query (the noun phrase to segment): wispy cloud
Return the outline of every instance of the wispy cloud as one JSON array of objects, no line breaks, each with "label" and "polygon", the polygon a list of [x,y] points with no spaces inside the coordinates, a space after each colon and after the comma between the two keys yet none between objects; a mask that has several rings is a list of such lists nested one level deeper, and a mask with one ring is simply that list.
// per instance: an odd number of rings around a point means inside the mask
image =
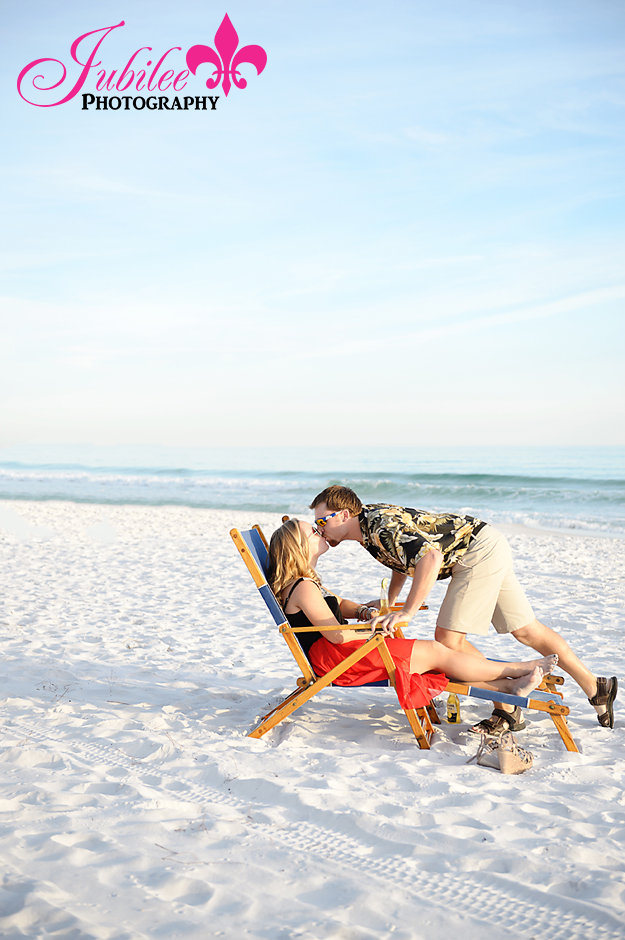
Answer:
[{"label": "wispy cloud", "polygon": [[424,329],[414,331],[405,335],[406,339],[431,339],[471,332],[495,326],[555,316],[576,310],[601,305],[625,298],[625,285],[615,285],[611,287],[583,292],[551,302],[526,306],[515,310],[478,317],[452,323],[447,323]]}]

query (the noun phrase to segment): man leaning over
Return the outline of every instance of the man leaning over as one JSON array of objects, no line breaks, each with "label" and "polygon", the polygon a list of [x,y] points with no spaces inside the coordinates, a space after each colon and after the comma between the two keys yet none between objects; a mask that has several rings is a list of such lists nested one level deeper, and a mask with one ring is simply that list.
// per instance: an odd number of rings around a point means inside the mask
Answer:
[{"label": "man leaning over", "polygon": [[[346,540],[357,540],[376,560],[392,571],[389,593],[389,604],[395,604],[407,576],[413,579],[402,611],[378,619],[376,624],[391,632],[398,623],[409,621],[419,609],[437,580],[451,579],[438,615],[435,638],[450,649],[483,655],[467,641],[466,634],[486,635],[491,621],[499,634],[511,633],[518,641],[542,654],[557,653],[559,666],[576,680],[594,706],[601,726],[613,728],[613,705],[618,689],[617,678],[595,677],[573,652],[564,639],[537,619],[513,571],[511,553],[506,538],[490,525],[474,517],[452,513],[432,513],[386,504],[363,505],[352,489],[338,485],[328,487],[316,496],[309,507],[315,510],[316,524],[332,547]],[[508,730],[520,730],[525,727],[521,710],[496,702],[492,716],[470,729],[496,735]]]}]

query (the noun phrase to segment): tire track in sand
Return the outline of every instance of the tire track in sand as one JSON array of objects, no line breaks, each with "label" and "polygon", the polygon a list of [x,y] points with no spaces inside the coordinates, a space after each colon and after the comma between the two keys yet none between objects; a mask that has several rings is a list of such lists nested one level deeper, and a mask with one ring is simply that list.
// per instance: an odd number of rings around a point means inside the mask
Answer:
[{"label": "tire track in sand", "polygon": [[[512,936],[548,934],[551,940],[586,940],[591,936],[597,940],[622,940],[625,933],[625,921],[589,903],[571,898],[564,899],[525,885],[518,885],[502,876],[487,872],[476,874],[434,873],[421,870],[418,858],[375,858],[366,842],[309,821],[289,824],[281,828],[251,819],[249,815],[250,803],[209,786],[185,781],[182,790],[179,779],[158,769],[160,784],[169,799],[178,798],[181,802],[198,804],[200,810],[207,804],[219,804],[240,812],[246,819],[246,830],[267,841],[280,844],[310,861],[312,855],[320,863],[339,865],[352,873],[358,871],[367,879],[375,878],[419,899],[420,903],[454,912],[463,917],[509,930]],[[73,766],[111,765],[139,778],[142,766],[153,776],[156,769],[153,762],[129,757],[116,745],[82,741],[79,753],[61,740],[51,738],[47,730],[10,723],[11,735],[22,734],[25,739],[54,744],[67,762]],[[128,802],[139,805],[150,801],[139,797]],[[262,809],[262,804],[256,804],[255,809]],[[123,781],[116,775],[115,783]]]}]

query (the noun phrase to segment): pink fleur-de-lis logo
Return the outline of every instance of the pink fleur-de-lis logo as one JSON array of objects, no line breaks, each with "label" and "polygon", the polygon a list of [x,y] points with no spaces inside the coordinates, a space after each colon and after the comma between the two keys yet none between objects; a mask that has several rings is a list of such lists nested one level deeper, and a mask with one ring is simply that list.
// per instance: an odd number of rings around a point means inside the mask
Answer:
[{"label": "pink fleur-de-lis logo", "polygon": [[223,92],[227,96],[233,82],[237,88],[244,89],[248,84],[237,69],[241,63],[249,63],[255,66],[258,74],[262,72],[267,62],[267,54],[260,45],[246,45],[236,52],[239,41],[238,35],[228,15],[226,14],[215,35],[214,39],[217,52],[212,48],[204,45],[196,45],[190,48],[186,56],[186,64],[195,76],[198,66],[204,63],[211,63],[217,67],[206,82],[207,88],[214,89],[223,81]]}]

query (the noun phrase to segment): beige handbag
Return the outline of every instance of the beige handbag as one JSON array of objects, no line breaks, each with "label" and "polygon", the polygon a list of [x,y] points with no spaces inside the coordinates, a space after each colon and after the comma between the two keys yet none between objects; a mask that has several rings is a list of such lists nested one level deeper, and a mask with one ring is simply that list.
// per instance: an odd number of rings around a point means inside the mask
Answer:
[{"label": "beige handbag", "polygon": [[498,738],[494,738],[482,735],[477,754],[473,755],[466,763],[476,760],[479,765],[500,770],[503,774],[520,774],[531,768],[533,761],[533,755],[528,751],[518,746],[512,732],[506,732]]}]

